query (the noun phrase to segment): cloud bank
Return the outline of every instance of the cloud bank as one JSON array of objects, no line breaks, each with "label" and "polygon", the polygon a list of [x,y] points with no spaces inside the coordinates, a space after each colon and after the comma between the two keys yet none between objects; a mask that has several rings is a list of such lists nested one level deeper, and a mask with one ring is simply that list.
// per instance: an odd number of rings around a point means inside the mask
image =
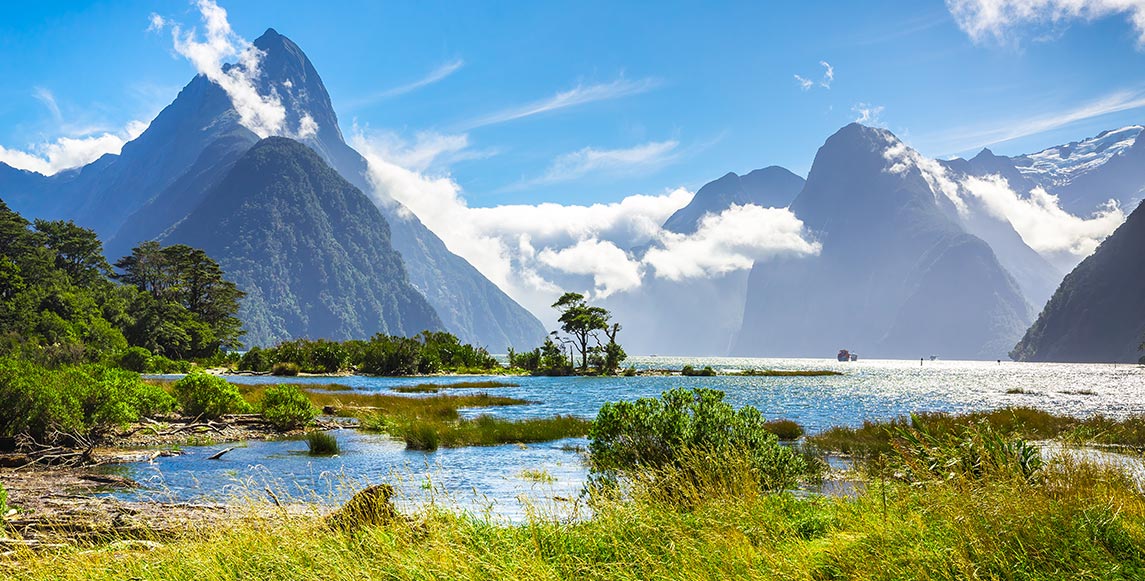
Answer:
[{"label": "cloud bank", "polygon": [[679,280],[720,275],[734,270],[750,268],[753,261],[784,255],[816,254],[820,246],[804,238],[803,224],[786,209],[768,209],[755,206],[736,206],[716,216],[706,216],[695,234],[682,235],[663,230],[660,224],[691,200],[694,193],[681,188],[654,195],[631,195],[617,202],[586,205],[549,203],[469,208],[460,187],[447,175],[435,176],[397,163],[395,159],[416,159],[421,167],[430,167],[434,162],[418,155],[392,150],[392,141],[357,132],[351,143],[369,160],[369,176],[380,204],[399,202],[443,240],[449,249],[466,259],[494,283],[535,313],[544,313],[561,289],[579,289],[598,299],[638,289],[651,277]]},{"label": "cloud bank", "polygon": [[958,25],[974,42],[981,43],[990,40],[1005,44],[1013,41],[1021,28],[1032,26],[1061,26],[1077,20],[1090,21],[1113,16],[1123,16],[1127,18],[1137,35],[1138,48],[1145,48],[1145,1],[1141,0],[946,0],[947,7]]}]

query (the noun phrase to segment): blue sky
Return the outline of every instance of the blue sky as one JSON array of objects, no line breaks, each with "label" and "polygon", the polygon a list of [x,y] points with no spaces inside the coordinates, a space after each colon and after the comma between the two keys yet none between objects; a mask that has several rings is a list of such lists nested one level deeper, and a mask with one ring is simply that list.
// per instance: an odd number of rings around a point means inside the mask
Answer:
[{"label": "blue sky", "polygon": [[[472,206],[544,202],[608,202],[636,193],[659,194],[676,187],[695,188],[725,173],[779,164],[805,175],[822,140],[867,109],[870,116],[928,156],[967,155],[988,144],[998,153],[1022,153],[1091,135],[1101,130],[1144,121],[1145,57],[1127,14],[1097,10],[1078,18],[1013,23],[1002,37],[971,34],[958,25],[948,5],[939,1],[680,3],[484,3],[294,2],[224,1],[234,31],[251,41],[271,26],[296,41],[314,62],[332,95],[344,133],[385,134],[395,143],[462,135],[466,148],[439,157],[423,171],[451,175]],[[187,27],[201,26],[195,6],[179,2],[45,2],[0,7],[0,145],[11,150],[38,150],[60,138],[123,132],[131,121],[149,121],[196,72],[173,48],[169,30],[147,31],[152,13]],[[796,74],[812,82],[804,90]]]}]

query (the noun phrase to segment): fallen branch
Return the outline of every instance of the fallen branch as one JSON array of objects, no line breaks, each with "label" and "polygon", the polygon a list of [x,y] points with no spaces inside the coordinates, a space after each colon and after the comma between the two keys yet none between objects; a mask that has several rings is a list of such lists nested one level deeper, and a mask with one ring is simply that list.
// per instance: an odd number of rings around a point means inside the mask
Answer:
[{"label": "fallen branch", "polygon": [[235,447],[228,447],[208,457],[208,460],[219,460],[222,456],[235,449]]}]

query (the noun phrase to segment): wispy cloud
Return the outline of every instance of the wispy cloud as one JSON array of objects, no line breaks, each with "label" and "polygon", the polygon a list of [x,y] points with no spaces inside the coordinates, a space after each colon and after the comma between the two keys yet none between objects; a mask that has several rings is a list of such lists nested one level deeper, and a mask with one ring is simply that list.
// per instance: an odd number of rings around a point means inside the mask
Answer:
[{"label": "wispy cloud", "polygon": [[1011,121],[997,121],[954,129],[920,141],[930,150],[939,152],[943,155],[968,151],[1020,138],[1038,134],[1077,122],[1106,115],[1145,107],[1145,91],[1120,90],[1072,108]]},{"label": "wispy cloud", "polygon": [[1145,1],[1139,0],[946,0],[946,5],[959,27],[977,44],[990,40],[1003,44],[1013,42],[1020,34],[1019,30],[1025,27],[1062,26],[1074,20],[1090,21],[1116,15],[1126,15],[1137,35],[1138,48],[1145,48]]},{"label": "wispy cloud", "polygon": [[632,172],[644,172],[663,167],[679,157],[679,142],[675,140],[651,142],[629,148],[615,149],[600,149],[588,147],[556,157],[541,177],[520,183],[516,189],[538,185],[570,181],[592,174],[604,174],[613,175]]},{"label": "wispy cloud", "polygon": [[415,81],[402,85],[390,88],[366,97],[351,100],[344,104],[345,108],[352,109],[363,107],[381,101],[409,93],[444,80],[462,68],[465,64],[463,60],[459,59],[442,64],[423,77]]},{"label": "wispy cloud", "polygon": [[132,121],[119,131],[85,135],[74,137],[60,137],[53,141],[33,144],[25,150],[0,147],[0,162],[16,168],[35,172],[45,175],[52,175],[61,171],[82,166],[92,162],[106,154],[118,154],[124,144],[138,136],[147,128],[148,124],[140,121]]},{"label": "wispy cloud", "polygon": [[882,124],[880,117],[885,108],[879,105],[873,105],[866,103],[857,103],[852,106],[852,111],[856,116],[854,121],[861,124],[876,126],[881,126]]},{"label": "wispy cloud", "polygon": [[826,89],[830,89],[835,77],[835,70],[833,66],[825,60],[820,60],[819,65],[825,69],[820,81],[815,81],[797,74],[794,75],[795,80],[802,91],[808,91],[817,86]]},{"label": "wispy cloud", "polygon": [[473,128],[507,122],[545,113],[578,106],[594,102],[610,100],[640,94],[653,89],[660,85],[660,81],[652,78],[632,80],[623,77],[611,82],[586,85],[580,84],[570,90],[559,92],[551,97],[519,106],[510,108],[476,119],[464,124],[464,128]]}]

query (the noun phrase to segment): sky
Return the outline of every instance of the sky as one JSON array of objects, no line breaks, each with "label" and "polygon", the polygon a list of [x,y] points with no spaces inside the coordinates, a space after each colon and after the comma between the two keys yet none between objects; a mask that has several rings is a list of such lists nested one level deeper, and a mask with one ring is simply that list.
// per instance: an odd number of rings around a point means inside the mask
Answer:
[{"label": "sky", "polygon": [[[1141,49],[1144,2],[1093,2],[1097,7],[1070,18],[1054,0],[983,3],[1015,6],[1010,25],[958,19],[963,2],[924,1],[684,3],[483,3],[295,2],[246,0],[224,4],[235,33],[252,40],[270,26],[296,41],[314,62],[331,94],[345,135],[365,131],[405,146],[445,138],[464,139],[465,152],[429,160],[463,187],[471,206],[547,202],[606,202],[637,193],[655,194],[678,187],[695,188],[731,170],[740,173],[775,163],[805,176],[818,146],[834,131],[854,119],[882,125],[931,158],[972,154],[983,145],[1013,155],[1085,137],[1107,128],[1145,121],[1145,53]],[[153,15],[189,28],[200,23],[196,6],[181,0],[169,2],[66,2],[4,3],[0,12],[0,147],[43,154],[62,138],[129,136],[174,98],[196,69],[174,51],[168,30],[150,30]],[[1052,16],[1021,18],[1023,5]]]},{"label": "sky", "polygon": [[[298,43],[314,63],[331,95],[344,136],[369,159],[375,186],[403,202],[453,249],[536,314],[572,275],[599,297],[631,290],[649,275],[672,279],[719,275],[779,253],[815,254],[819,248],[787,210],[747,207],[717,217],[692,237],[673,237],[658,226],[703,184],[725,174],[779,164],[805,177],[822,141],[851,121],[887,128],[928,159],[972,155],[985,146],[1007,155],[1032,152],[1145,119],[1145,0],[950,0],[944,1],[633,3],[597,2],[316,2],[245,0],[150,2],[125,1],[0,3],[0,161],[46,174],[85,163],[135,137],[197,72],[217,71],[216,55],[239,59],[241,46],[271,27]],[[1063,215],[1052,200],[1023,200],[1003,188],[992,200],[1012,222],[1027,221],[1029,232],[1072,233],[1042,245],[1092,247],[1125,217],[1119,213],[1088,218]],[[636,259],[623,250],[652,240],[664,250]]]}]

